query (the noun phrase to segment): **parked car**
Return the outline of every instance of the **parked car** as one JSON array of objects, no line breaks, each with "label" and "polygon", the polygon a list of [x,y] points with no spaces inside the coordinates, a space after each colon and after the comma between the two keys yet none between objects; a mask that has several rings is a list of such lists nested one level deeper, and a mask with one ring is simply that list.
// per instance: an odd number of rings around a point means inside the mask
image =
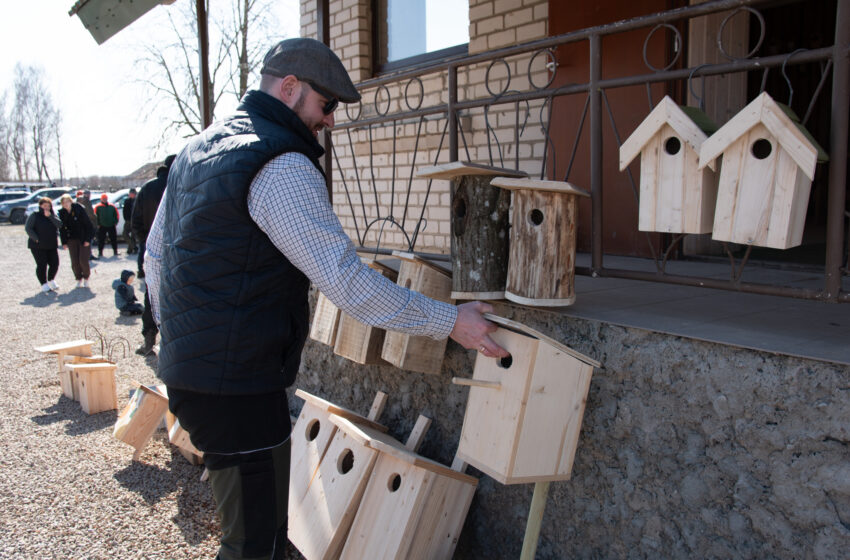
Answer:
[{"label": "parked car", "polygon": [[0,203],[0,222],[10,221],[13,224],[25,224],[27,208],[31,203],[37,203],[38,198],[45,197],[54,199],[72,190],[71,188],[61,187],[52,187],[39,190],[25,197],[11,200]]},{"label": "parked car", "polygon": [[0,191],[0,202],[18,199],[27,197],[31,194],[27,191],[4,191]]}]

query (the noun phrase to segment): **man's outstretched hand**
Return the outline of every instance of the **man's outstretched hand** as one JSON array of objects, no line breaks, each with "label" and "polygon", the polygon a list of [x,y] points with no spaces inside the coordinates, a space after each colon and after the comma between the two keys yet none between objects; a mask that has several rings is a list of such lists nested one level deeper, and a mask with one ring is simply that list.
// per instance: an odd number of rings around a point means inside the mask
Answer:
[{"label": "man's outstretched hand", "polygon": [[510,354],[490,338],[489,334],[497,330],[498,326],[482,317],[482,313],[493,313],[492,305],[478,301],[462,304],[457,306],[458,313],[456,322],[450,336],[454,340],[466,348],[476,350],[488,357],[506,357]]}]

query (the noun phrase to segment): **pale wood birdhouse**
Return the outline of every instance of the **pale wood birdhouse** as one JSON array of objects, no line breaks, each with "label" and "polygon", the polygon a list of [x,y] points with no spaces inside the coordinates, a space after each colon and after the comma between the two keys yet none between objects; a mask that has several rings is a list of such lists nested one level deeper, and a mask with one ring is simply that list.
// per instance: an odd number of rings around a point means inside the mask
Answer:
[{"label": "pale wood birdhouse", "polygon": [[454,162],[420,169],[416,177],[451,180],[451,212],[452,300],[503,299],[507,277],[508,263],[510,193],[497,188],[493,189],[488,185],[493,176],[526,177],[525,172],[462,162]]},{"label": "pale wood birdhouse", "polygon": [[451,559],[477,485],[477,480],[417,454],[409,445],[405,446],[388,436],[363,426],[356,426],[343,419],[333,418],[334,422],[352,435],[365,446],[379,452],[341,555],[343,560],[382,559],[413,560],[438,560]]},{"label": "pale wood birdhouse", "polygon": [[682,108],[666,95],[620,147],[620,171],[624,170],[639,153],[641,157],[640,162],[639,231],[700,234],[711,232],[717,191],[717,185],[714,162],[700,168],[699,161],[700,149],[708,137],[705,130],[711,132],[717,128],[704,114],[693,108]]},{"label": "pale wood birdhouse", "polygon": [[765,92],[760,95],[703,143],[700,152],[700,168],[707,166],[723,155],[712,236],[714,240],[783,249],[801,244],[810,190],[818,159],[826,160],[826,155],[804,128],[797,123],[793,112],[777,103]]},{"label": "pale wood birdhouse", "polygon": [[337,331],[341,314],[341,310],[326,297],[323,293],[319,292],[310,332],[310,338],[317,341],[330,346],[335,345]]},{"label": "pale wood birdhouse", "polygon": [[[340,316],[337,333],[334,345],[334,353],[357,363],[362,364],[381,364],[381,355],[385,334],[385,330],[362,323],[344,312]],[[368,266],[378,271],[393,282],[397,280],[397,272],[377,261],[367,261]]]},{"label": "pale wood birdhouse", "polygon": [[63,394],[70,399],[79,400],[78,389],[76,391],[73,381],[73,377],[70,370],[65,367],[67,362],[66,357],[71,357],[71,362],[75,356],[91,356],[92,352],[91,347],[94,341],[84,340],[76,340],[40,346],[34,348],[37,352],[55,354],[58,360],[58,373]]},{"label": "pale wood birdhouse", "polygon": [[336,424],[331,421],[332,415],[365,425],[378,432],[388,429],[376,422],[386,401],[386,394],[379,392],[367,418],[298,389],[295,394],[306,401],[293,428],[292,437],[288,521],[288,534],[290,540],[308,560],[337,558],[342,548],[374,461],[375,453],[355,443],[344,433],[340,434]]},{"label": "pale wood birdhouse", "polygon": [[90,415],[109,410],[114,410],[118,409],[117,400],[115,374],[116,364],[104,361],[93,363],[66,363],[66,368],[70,370],[73,380],[78,388],[79,401],[83,411]]},{"label": "pale wood birdhouse", "polygon": [[160,425],[168,409],[168,399],[165,385],[149,387],[137,383],[137,388],[130,400],[119,416],[113,428],[113,436],[134,448],[133,460],[139,460],[144,448]]},{"label": "pale wood birdhouse", "polygon": [[490,181],[492,185],[512,192],[509,262],[505,298],[518,303],[535,306],[567,306],[575,302],[574,280],[576,245],[578,196],[589,197],[589,193],[567,182],[551,181],[520,178],[498,177]]},{"label": "pale wood birdhouse", "polygon": [[487,314],[487,318],[503,326],[489,336],[511,354],[509,358],[490,358],[477,355],[472,379],[453,378],[454,384],[471,385],[457,457],[504,484],[566,480],[570,478],[593,368],[600,367],[599,363],[524,325],[507,319]]},{"label": "pale wood birdhouse", "polygon": [[[447,339],[437,340],[424,336],[414,336],[396,332],[386,332],[382,353],[383,359],[401,369],[429,374],[438,374],[441,370]],[[396,251],[392,254],[401,260],[397,283],[431,298],[451,304],[451,275],[446,269],[410,253]]]}]

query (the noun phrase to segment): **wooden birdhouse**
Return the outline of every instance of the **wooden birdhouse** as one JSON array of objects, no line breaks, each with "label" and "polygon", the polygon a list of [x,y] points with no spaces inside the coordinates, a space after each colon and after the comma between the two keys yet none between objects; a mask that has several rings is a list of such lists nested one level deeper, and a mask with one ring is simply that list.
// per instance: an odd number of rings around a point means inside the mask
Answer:
[{"label": "wooden birdhouse", "polygon": [[69,369],[74,383],[78,388],[79,401],[83,411],[90,415],[109,410],[114,410],[118,409],[117,400],[115,374],[116,364],[104,361],[92,363],[68,363],[65,367]]},{"label": "wooden birdhouse", "polygon": [[715,168],[713,163],[700,169],[699,156],[701,147],[716,127],[706,115],[693,108],[682,108],[666,95],[620,147],[620,171],[624,170],[639,153],[641,157],[640,163],[639,231],[700,234],[711,232],[717,191]]},{"label": "wooden birdhouse", "polygon": [[133,460],[138,461],[144,448],[160,425],[168,409],[168,400],[165,385],[148,387],[137,383],[137,388],[128,403],[119,416],[113,428],[113,436],[134,448]]},{"label": "wooden birdhouse", "polygon": [[74,387],[71,371],[66,368],[66,357],[71,356],[91,356],[92,352],[91,347],[94,341],[84,340],[76,340],[65,342],[41,346],[33,348],[38,352],[54,354],[57,356],[58,364],[57,372],[59,376],[61,389],[64,395],[70,399],[79,400],[79,397]]},{"label": "wooden birdhouse", "polygon": [[486,314],[487,318],[502,326],[489,336],[510,353],[510,357],[498,359],[477,355],[472,379],[453,378],[454,384],[471,385],[457,457],[504,484],[566,480],[570,478],[593,368],[600,367],[599,363],[524,325],[507,319]]},{"label": "wooden birdhouse", "polygon": [[[381,363],[381,353],[384,341],[385,331],[379,328],[370,326],[363,323],[343,312],[340,317],[334,348],[334,353],[360,364],[376,364]],[[397,272],[377,261],[367,261],[369,266],[378,271],[393,282],[397,280]]]},{"label": "wooden birdhouse", "polygon": [[[288,534],[290,540],[308,560],[338,557],[364,488],[366,478],[371,469],[372,454],[351,445],[349,437],[342,435],[337,438],[338,427],[331,420],[332,415],[365,425],[378,432],[388,430],[377,422],[386,400],[386,394],[379,391],[367,418],[298,389],[295,394],[306,401],[293,428],[292,437],[288,521]],[[326,455],[331,459],[323,464]]]},{"label": "wooden birdhouse", "polygon": [[[447,339],[437,340],[424,336],[414,336],[396,332],[386,332],[382,353],[383,359],[401,369],[430,374],[439,374],[442,365]],[[410,253],[396,251],[392,254],[401,260],[397,283],[431,298],[451,304],[451,275],[446,269]]]},{"label": "wooden birdhouse", "polygon": [[488,183],[494,176],[527,177],[525,172],[461,162],[452,163],[419,169],[417,177],[433,179],[446,179],[451,181],[451,228],[452,284],[451,298],[456,300],[503,299],[507,277],[508,265],[510,192],[491,188]]},{"label": "wooden birdhouse", "polygon": [[310,332],[310,338],[322,343],[333,347],[335,344],[337,331],[339,324],[341,314],[341,310],[328,299],[323,293],[319,292]]},{"label": "wooden birdhouse", "polygon": [[403,445],[385,434],[335,418],[334,421],[364,445],[379,452],[341,555],[343,560],[380,559],[419,560],[451,559],[478,482],[475,478],[458,472],[419,455],[408,445]]},{"label": "wooden birdhouse", "polygon": [[576,245],[578,196],[589,197],[589,193],[566,182],[503,177],[496,177],[490,184],[512,192],[509,262],[505,298],[518,303],[535,306],[567,306],[575,302],[574,280]]},{"label": "wooden birdhouse", "polygon": [[799,124],[790,109],[779,105],[765,91],[703,143],[700,152],[700,168],[707,166],[723,155],[712,235],[713,240],[783,249],[801,244],[811,186],[818,159],[825,160],[826,155],[804,128]]},{"label": "wooden birdhouse", "polygon": [[191,441],[189,433],[181,426],[179,420],[167,409],[165,413],[166,427],[170,443],[175,446],[188,462],[193,465],[199,465],[203,464],[203,453],[197,449]]}]

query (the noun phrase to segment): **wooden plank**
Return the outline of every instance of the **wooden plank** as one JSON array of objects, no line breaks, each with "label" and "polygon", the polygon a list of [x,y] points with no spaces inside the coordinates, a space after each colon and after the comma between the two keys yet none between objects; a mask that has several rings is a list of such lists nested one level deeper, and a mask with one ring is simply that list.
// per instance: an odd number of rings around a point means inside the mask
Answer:
[{"label": "wooden plank", "polygon": [[[661,128],[661,132],[658,137],[660,141],[658,163],[658,191],[656,213],[657,220],[656,231],[673,232],[681,232],[684,225],[684,184],[685,180],[684,155],[688,148],[676,133],[668,124]],[[680,143],[680,147],[677,153],[671,155],[664,147],[669,138],[676,138]]]},{"label": "wooden plank", "polygon": [[773,208],[767,230],[766,246],[781,249],[787,249],[801,244],[812,182],[786,151],[781,149],[776,162],[776,179]]},{"label": "wooden plank", "polygon": [[486,381],[478,379],[471,379],[467,378],[453,377],[451,381],[454,384],[464,386],[488,388],[499,390],[502,386],[500,382],[490,381]]},{"label": "wooden plank", "polygon": [[445,559],[452,558],[472,500],[476,486],[453,479],[441,478],[430,489],[428,502],[420,518],[414,538],[408,551],[408,558],[417,559]]},{"label": "wooden plank", "polygon": [[134,448],[133,460],[138,461],[142,451],[154,433],[161,424],[168,408],[168,401],[159,393],[139,384],[136,391],[120,414],[113,429],[113,436]]},{"label": "wooden plank", "polygon": [[432,166],[419,167],[416,178],[443,179],[453,179],[458,177],[475,175],[480,176],[501,176],[526,177],[528,173],[521,171],[467,162],[458,161]]},{"label": "wooden plank", "polygon": [[[388,398],[387,394],[382,391],[377,391],[367,417],[371,421],[377,423],[386,405]],[[385,429],[380,431],[386,431]]]},{"label": "wooden plank", "polygon": [[327,451],[337,428],[330,420],[328,411],[319,407],[307,400],[302,408],[298,418],[293,427],[291,438],[291,456],[289,488],[289,506],[290,516],[295,514],[294,508],[303,501],[318,468]]},{"label": "wooden plank", "polygon": [[760,97],[764,97],[764,103],[761,116],[761,120],[764,125],[807,177],[813,180],[817,159],[817,149],[805,136],[788,116],[767,93],[763,92]]},{"label": "wooden plank", "polygon": [[[776,167],[775,162],[778,147],[775,140],[763,125],[759,124],[751,129],[734,147],[742,156],[743,165],[741,171],[732,241],[749,245],[763,245],[767,239],[767,230],[773,206]],[[754,142],[761,139],[766,139],[771,142],[773,149],[767,158],[759,160],[752,156],[751,149]]]},{"label": "wooden plank", "polygon": [[529,190],[581,196],[590,198],[590,193],[568,182],[525,178],[497,177],[490,181],[490,185],[509,190]]},{"label": "wooden plank", "polygon": [[657,231],[659,222],[657,211],[661,194],[659,186],[658,171],[661,146],[661,140],[659,136],[653,136],[644,146],[641,158],[640,169],[639,223],[639,231]]},{"label": "wooden plank", "polygon": [[484,313],[483,316],[487,319],[502,326],[546,342],[564,352],[588,364],[598,368],[602,367],[601,363],[572,349],[550,337],[523,324],[506,318],[489,313]]},{"label": "wooden plank", "polygon": [[420,414],[405,444],[405,448],[415,453],[418,451],[424,439],[428,429],[431,425],[432,419]]},{"label": "wooden plank", "polygon": [[339,308],[330,301],[321,291],[318,296],[309,338],[330,346],[334,346],[337,331],[341,312]]},{"label": "wooden plank", "polygon": [[540,531],[550,484],[549,482],[540,482],[535,484],[533,495],[526,527],[520,559],[523,560],[534,560],[538,543]]},{"label": "wooden plank", "polygon": [[[347,419],[353,422],[366,425],[378,431],[386,432],[388,428],[375,421],[372,417],[372,410],[369,417],[365,417],[353,411],[339,406],[317,396],[306,392],[300,389],[296,389],[295,395],[329,414],[333,414]],[[386,397],[384,393],[379,391],[375,398],[377,402],[381,398],[385,403]],[[381,410],[383,409],[382,403],[380,409],[376,413],[375,419],[377,419]],[[376,406],[374,402],[372,406],[374,410]]]},{"label": "wooden plank", "polygon": [[117,400],[115,378],[114,374],[116,366],[110,363],[95,363],[93,364],[66,364],[73,374],[78,374],[80,403],[82,410],[90,415],[109,410],[118,409]]},{"label": "wooden plank", "polygon": [[725,124],[703,143],[700,149],[700,168],[704,167],[721,155],[726,153],[731,146],[754,127],[760,123],[764,100],[764,96],[759,96],[735,115],[732,119]]},{"label": "wooden plank", "polygon": [[91,345],[95,342],[84,339],[80,339],[71,341],[56,343],[34,347],[34,350],[44,353],[54,353],[73,354],[76,352],[83,351],[85,352],[87,347],[88,352],[80,355],[91,355]]}]

